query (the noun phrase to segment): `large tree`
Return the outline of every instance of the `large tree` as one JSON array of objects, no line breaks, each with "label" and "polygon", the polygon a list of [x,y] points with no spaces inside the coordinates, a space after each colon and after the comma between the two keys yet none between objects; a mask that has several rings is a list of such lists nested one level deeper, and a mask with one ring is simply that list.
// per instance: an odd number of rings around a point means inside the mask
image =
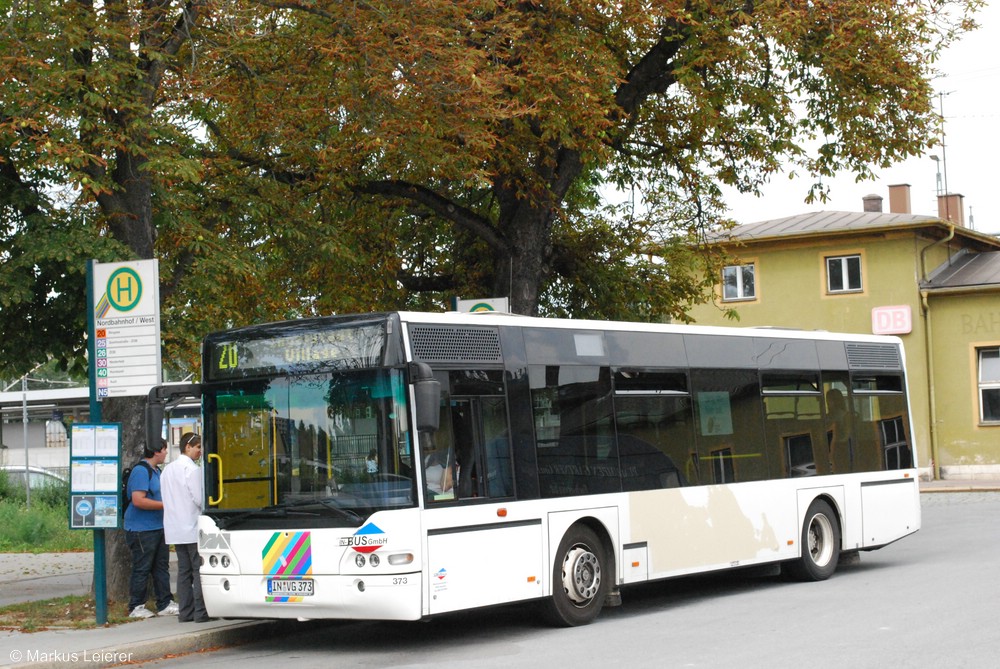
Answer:
[{"label": "large tree", "polygon": [[[509,295],[514,311],[656,318],[668,313],[683,317],[683,304],[701,295],[709,264],[690,251],[721,210],[720,185],[754,193],[775,172],[790,165],[817,180],[841,170],[872,178],[874,169],[922,152],[936,136],[931,81],[934,60],[979,3],[929,0],[631,1],[610,3],[581,0],[500,2],[479,0],[352,3],[289,0],[257,3],[226,25],[208,60],[218,86],[204,109],[215,139],[236,161],[318,184],[338,202],[354,198],[356,212],[396,241],[401,254],[394,276],[403,288]],[[639,198],[634,210],[600,208],[595,198],[615,191]],[[377,203],[398,208],[395,215],[371,215]],[[650,262],[660,252],[670,263]]]},{"label": "large tree", "polygon": [[[196,342],[209,329],[281,317],[408,306],[439,306],[443,295],[507,295],[515,312],[638,318],[683,317],[683,305],[700,295],[718,259],[704,256],[697,243],[718,219],[721,183],[751,192],[789,162],[818,178],[844,169],[869,177],[874,168],[923,151],[934,134],[930,79],[935,56],[963,27],[979,0],[804,0],[713,2],[414,0],[410,2],[159,0],[8,0],[0,5],[0,367],[13,376],[52,355],[69,364],[82,359],[84,259],[160,258],[166,358],[170,366],[195,372]],[[106,403],[104,418],[123,422],[127,460],[141,451],[141,399]],[[119,599],[125,591],[128,558],[116,540],[111,591]]]},{"label": "large tree", "polygon": [[[316,297],[316,268],[341,266],[347,241],[316,244],[320,228],[332,229],[335,206],[319,212],[310,193],[316,186],[241,162],[237,165],[207,141],[200,111],[215,82],[201,77],[199,43],[210,43],[212,31],[203,28],[212,12],[220,13],[216,27],[226,24],[225,3],[211,1],[53,0],[49,2],[0,2],[0,338],[0,370],[13,378],[50,357],[80,372],[85,364],[86,311],[84,277],[87,258],[109,261],[158,257],[160,265],[165,366],[182,376],[197,371],[197,342],[209,329],[310,313]],[[123,464],[138,460],[144,443],[143,397],[104,401],[102,420],[123,423]],[[109,539],[109,593],[116,602],[126,598],[130,560],[120,532]],[[329,305],[372,308],[363,299]]]},{"label": "large tree", "polygon": [[[0,84],[0,197],[4,262],[0,277],[3,310],[0,326],[6,340],[2,365],[15,371],[47,355],[56,355],[70,364],[80,364],[86,324],[83,283],[86,258],[105,260],[155,257],[157,233],[154,193],[168,193],[167,185],[194,175],[183,149],[190,145],[162,96],[171,64],[197,24],[203,2],[189,2],[176,8],[172,2],[66,0],[41,3],[6,3],[0,48],[4,68]],[[140,458],[143,444],[142,398],[124,398],[104,402],[103,420],[122,423],[125,464]],[[109,593],[115,601],[126,598],[130,560],[121,533],[113,533],[109,542]]]}]

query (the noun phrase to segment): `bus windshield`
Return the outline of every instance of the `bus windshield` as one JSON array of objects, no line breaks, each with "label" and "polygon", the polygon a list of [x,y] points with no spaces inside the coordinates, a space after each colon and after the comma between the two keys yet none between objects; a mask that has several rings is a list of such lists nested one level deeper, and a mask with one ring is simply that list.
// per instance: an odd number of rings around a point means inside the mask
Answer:
[{"label": "bus windshield", "polygon": [[405,378],[401,369],[366,369],[240,381],[220,387],[205,387],[206,428],[214,432],[214,449],[206,458],[209,505],[207,513],[223,523],[252,522],[257,525],[277,517],[282,526],[358,526],[366,516],[381,509],[411,507],[416,501],[412,470],[412,446],[408,427]]}]

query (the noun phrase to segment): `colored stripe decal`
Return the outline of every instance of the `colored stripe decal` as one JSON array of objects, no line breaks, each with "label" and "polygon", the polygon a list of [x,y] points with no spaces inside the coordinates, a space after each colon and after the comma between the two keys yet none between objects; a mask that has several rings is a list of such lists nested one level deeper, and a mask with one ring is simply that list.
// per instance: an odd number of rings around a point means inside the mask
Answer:
[{"label": "colored stripe decal", "polygon": [[263,571],[265,575],[280,576],[298,576],[311,574],[311,539],[309,531],[295,533],[275,533],[262,551]]},{"label": "colored stripe decal", "polygon": [[301,537],[294,547],[288,553],[290,557],[288,561],[288,565],[284,572],[285,574],[298,575],[311,573],[311,554],[309,537],[306,535]]},{"label": "colored stripe decal", "polygon": [[103,318],[107,314],[110,309],[110,303],[108,299],[106,292],[100,299],[97,304],[95,309],[96,317],[99,318]]}]

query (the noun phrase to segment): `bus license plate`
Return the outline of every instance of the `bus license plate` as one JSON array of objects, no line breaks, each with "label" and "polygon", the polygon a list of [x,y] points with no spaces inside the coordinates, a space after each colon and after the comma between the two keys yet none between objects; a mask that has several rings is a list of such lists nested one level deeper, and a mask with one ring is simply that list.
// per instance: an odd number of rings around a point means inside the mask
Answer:
[{"label": "bus license plate", "polygon": [[311,579],[288,579],[272,578],[267,580],[267,589],[268,595],[283,596],[287,595],[292,596],[313,596],[314,592],[314,581]]}]

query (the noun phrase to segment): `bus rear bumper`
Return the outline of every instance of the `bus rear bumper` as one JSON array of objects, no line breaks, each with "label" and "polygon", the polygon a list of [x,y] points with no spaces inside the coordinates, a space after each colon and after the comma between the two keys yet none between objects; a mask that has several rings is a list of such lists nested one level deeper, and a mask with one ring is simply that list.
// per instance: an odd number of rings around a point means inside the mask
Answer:
[{"label": "bus rear bumper", "polygon": [[305,577],[313,580],[313,594],[306,596],[268,596],[268,578],[260,575],[235,575],[207,574],[202,572],[201,579],[206,608],[210,616],[226,618],[315,619],[419,620],[421,616],[421,579],[419,573],[384,575],[318,575]]}]

